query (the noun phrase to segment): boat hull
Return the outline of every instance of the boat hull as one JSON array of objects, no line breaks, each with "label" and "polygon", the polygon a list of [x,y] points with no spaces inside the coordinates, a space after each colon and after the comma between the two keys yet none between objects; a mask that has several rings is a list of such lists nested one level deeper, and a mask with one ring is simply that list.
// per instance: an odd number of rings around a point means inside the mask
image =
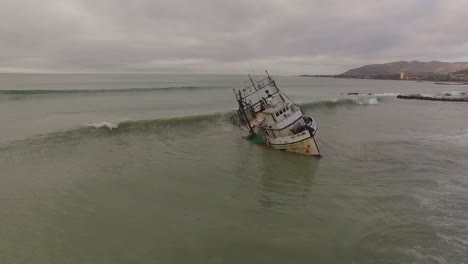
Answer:
[{"label": "boat hull", "polygon": [[311,156],[321,156],[319,149],[317,145],[315,137],[311,135],[307,132],[303,132],[303,135],[295,135],[290,137],[280,138],[276,139],[269,143],[270,147],[280,150],[284,150]]}]

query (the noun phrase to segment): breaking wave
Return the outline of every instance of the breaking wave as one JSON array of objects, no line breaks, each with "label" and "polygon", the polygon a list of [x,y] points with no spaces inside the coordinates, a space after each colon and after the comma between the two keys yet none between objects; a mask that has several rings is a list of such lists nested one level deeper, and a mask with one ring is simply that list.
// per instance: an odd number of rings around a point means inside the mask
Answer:
[{"label": "breaking wave", "polygon": [[[138,129],[142,128],[151,129],[163,127],[194,126],[198,126],[202,127],[209,123],[229,122],[230,117],[234,115],[236,111],[230,111],[228,112],[223,112],[210,114],[175,117],[150,120],[131,120],[119,122],[118,123],[103,121],[105,122],[87,124],[86,127],[91,128],[110,130],[121,130]],[[319,101],[304,103],[298,105],[305,110],[309,109],[313,109],[352,105],[358,106],[359,105],[374,105],[379,103],[378,98],[363,98],[358,100],[350,99],[342,99]]]},{"label": "breaking wave", "polygon": [[299,106],[305,109],[326,108],[336,107],[340,106],[344,106],[349,105],[347,106],[360,105],[374,105],[379,103],[379,102],[378,98],[371,97],[371,98],[346,99],[339,99],[329,100],[319,101],[304,103],[299,104]]},{"label": "breaking wave", "polygon": [[[176,129],[184,127],[189,127],[193,129],[200,129],[204,128],[209,124],[214,124],[222,122],[227,122],[234,113],[232,110],[231,112],[200,115],[196,115],[177,117],[156,119],[152,120],[135,120],[123,121],[113,126],[119,130],[158,129],[162,128],[167,129]],[[98,128],[110,128],[105,126],[97,127]]]},{"label": "breaking wave", "polygon": [[468,92],[464,91],[463,92],[461,91],[452,91],[450,92],[444,93],[445,96],[463,96],[467,95]]},{"label": "breaking wave", "polygon": [[[196,136],[218,134],[222,131],[233,131],[233,126],[230,119],[237,111],[229,111],[210,114],[195,115],[156,119],[150,120],[130,120],[118,122],[107,121],[83,124],[82,126],[77,128],[60,132],[53,132],[43,135],[39,135],[29,139],[19,140],[6,145],[14,146],[23,142],[30,144],[42,144],[50,141],[57,142],[68,142],[90,136],[95,137],[116,135],[144,134],[148,135],[152,134],[170,138],[179,137],[187,138]],[[346,99],[319,101],[298,104],[304,111],[343,106],[349,106],[370,105],[378,103],[377,98],[361,98],[360,100]],[[9,146],[3,145],[0,149]]]},{"label": "breaking wave", "polygon": [[371,105],[378,104],[378,102],[377,98],[369,98],[367,102],[365,103],[361,103],[363,104],[367,104]]},{"label": "breaking wave", "polygon": [[388,93],[374,94],[374,96],[378,96],[383,97],[388,96],[395,97],[402,94],[399,93],[389,92]]},{"label": "breaking wave", "polygon": [[86,126],[90,127],[99,128],[108,128],[110,130],[119,128],[118,127],[118,122],[117,124],[109,122],[102,122],[100,123],[95,123],[87,124]]},{"label": "breaking wave", "polygon": [[371,93],[360,93],[352,92],[350,93],[343,93],[340,95],[344,95],[361,96],[369,96],[386,97],[395,97],[402,94],[393,92],[379,93],[375,94]]}]

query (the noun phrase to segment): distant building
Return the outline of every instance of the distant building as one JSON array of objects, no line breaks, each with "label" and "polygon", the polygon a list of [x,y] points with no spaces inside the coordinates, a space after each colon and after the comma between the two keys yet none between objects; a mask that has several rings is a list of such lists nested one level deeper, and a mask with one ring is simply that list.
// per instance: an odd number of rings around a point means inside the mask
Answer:
[{"label": "distant building", "polygon": [[400,75],[400,79],[403,80],[422,80],[441,81],[445,81],[450,79],[449,76],[450,75],[433,72],[401,72]]},{"label": "distant building", "polygon": [[449,79],[452,80],[468,80],[468,74],[458,73],[460,74],[455,74],[451,73],[453,74],[449,74]]},{"label": "distant building", "polygon": [[400,75],[400,79],[402,80],[406,80],[410,79],[411,73],[409,72],[401,72]]}]

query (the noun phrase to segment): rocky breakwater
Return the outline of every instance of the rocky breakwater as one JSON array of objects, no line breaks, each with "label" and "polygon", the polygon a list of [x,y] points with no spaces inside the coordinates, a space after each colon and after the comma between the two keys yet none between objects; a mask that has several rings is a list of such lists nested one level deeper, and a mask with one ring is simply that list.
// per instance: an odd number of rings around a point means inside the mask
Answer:
[{"label": "rocky breakwater", "polygon": [[397,98],[402,99],[422,100],[433,101],[438,101],[459,102],[468,102],[468,96],[466,92],[457,93],[451,92],[453,93],[446,93],[439,95],[423,95],[419,94],[407,95],[398,95]]}]

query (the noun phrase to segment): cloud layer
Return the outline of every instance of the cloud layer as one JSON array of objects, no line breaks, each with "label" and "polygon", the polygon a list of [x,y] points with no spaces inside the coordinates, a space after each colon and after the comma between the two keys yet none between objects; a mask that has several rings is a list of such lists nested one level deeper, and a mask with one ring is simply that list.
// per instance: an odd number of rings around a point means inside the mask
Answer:
[{"label": "cloud layer", "polygon": [[0,71],[102,72],[238,73],[243,73],[267,68],[276,73],[285,74],[312,73],[338,73],[363,64],[402,60],[466,60],[468,56],[468,0],[355,0],[258,0],[254,1],[194,0],[134,0],[130,1],[116,0],[0,0]]}]

